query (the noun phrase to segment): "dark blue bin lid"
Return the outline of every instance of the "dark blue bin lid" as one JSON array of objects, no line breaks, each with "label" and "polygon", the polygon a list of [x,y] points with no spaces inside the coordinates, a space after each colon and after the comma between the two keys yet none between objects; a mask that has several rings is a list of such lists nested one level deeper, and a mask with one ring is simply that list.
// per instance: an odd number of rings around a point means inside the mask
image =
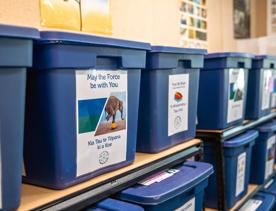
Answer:
[{"label": "dark blue bin lid", "polygon": [[145,210],[141,207],[137,205],[121,201],[110,198],[108,198],[99,202],[95,205],[98,208],[100,208],[104,210],[115,210],[136,211],[141,211]]},{"label": "dark blue bin lid", "polygon": [[18,38],[27,39],[38,39],[39,37],[39,33],[37,29],[28,27],[15,26],[9,25],[0,24],[0,37]]},{"label": "dark blue bin lid", "polygon": [[133,187],[127,189],[119,193],[119,198],[132,202],[143,204],[158,204],[169,199],[187,191],[195,187],[201,182],[207,179],[213,172],[213,168],[211,164],[191,161],[188,161],[176,169],[180,171],[174,174],[174,175],[163,180],[159,182],[154,183],[147,186],[143,185],[137,185]]},{"label": "dark blue bin lid", "polygon": [[151,53],[167,53],[182,54],[199,55],[205,55],[207,54],[207,50],[206,49],[202,49],[184,48],[178,47],[160,46],[152,46],[151,49]]},{"label": "dark blue bin lid", "polygon": [[224,146],[226,147],[233,148],[242,146],[254,141],[258,136],[259,135],[258,131],[254,130],[250,130],[246,132],[245,133],[234,138],[230,139],[224,141]]},{"label": "dark blue bin lid", "polygon": [[259,132],[272,132],[276,131],[276,121],[272,121],[267,123],[266,123],[258,127]]},{"label": "dark blue bin lid", "polygon": [[59,42],[72,43],[90,45],[104,46],[108,46],[126,48],[136,49],[143,50],[150,50],[150,44],[148,43],[118,39],[106,37],[97,36],[85,34],[77,33],[66,32],[56,31],[41,31],[40,34],[40,38],[41,36],[40,42],[46,43]]},{"label": "dark blue bin lid", "polygon": [[254,60],[261,60],[265,59],[274,60],[276,61],[276,56],[274,55],[256,55],[254,58]]},{"label": "dark blue bin lid", "polygon": [[253,60],[252,67],[254,69],[261,69],[263,68],[276,69],[276,56],[272,55],[256,55]]},{"label": "dark blue bin lid", "polygon": [[259,192],[253,196],[252,199],[257,200],[263,201],[262,202],[258,208],[257,207],[256,211],[271,210],[273,208],[275,201],[275,197],[273,195],[261,192]]},{"label": "dark blue bin lid", "polygon": [[221,53],[211,53],[206,55],[205,58],[206,59],[214,59],[218,58],[233,57],[237,57],[250,58],[254,58],[254,55],[253,54],[238,52],[225,52]]}]

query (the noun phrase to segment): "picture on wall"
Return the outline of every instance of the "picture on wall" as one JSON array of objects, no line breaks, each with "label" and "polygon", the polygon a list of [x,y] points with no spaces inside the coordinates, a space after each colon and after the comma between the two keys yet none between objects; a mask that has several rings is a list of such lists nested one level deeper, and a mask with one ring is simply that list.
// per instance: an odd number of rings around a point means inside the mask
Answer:
[{"label": "picture on wall", "polygon": [[234,37],[237,39],[250,38],[250,0],[236,0],[232,1],[234,2],[233,8],[234,8],[233,12],[234,20]]}]

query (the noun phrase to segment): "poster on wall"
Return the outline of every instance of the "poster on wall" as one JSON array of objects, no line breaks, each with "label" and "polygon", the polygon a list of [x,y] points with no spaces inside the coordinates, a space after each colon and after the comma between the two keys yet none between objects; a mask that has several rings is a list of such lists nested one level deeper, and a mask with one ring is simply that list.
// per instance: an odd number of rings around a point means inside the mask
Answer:
[{"label": "poster on wall", "polygon": [[195,48],[207,48],[207,17],[206,0],[181,0],[180,9],[180,45],[184,47]]},{"label": "poster on wall", "polygon": [[234,0],[234,6],[233,4],[234,11],[233,9],[234,23],[234,38],[238,39],[249,38],[250,38],[250,0]]}]

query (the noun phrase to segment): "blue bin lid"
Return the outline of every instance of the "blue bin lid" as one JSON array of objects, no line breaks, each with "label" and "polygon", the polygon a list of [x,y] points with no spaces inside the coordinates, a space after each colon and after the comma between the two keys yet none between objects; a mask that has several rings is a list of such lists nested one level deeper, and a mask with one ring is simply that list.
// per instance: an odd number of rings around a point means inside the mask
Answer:
[{"label": "blue bin lid", "polygon": [[108,198],[99,202],[95,205],[96,207],[105,210],[122,210],[137,211],[141,211],[145,210],[141,207],[137,205],[121,201],[110,198]]},{"label": "blue bin lid", "polygon": [[190,190],[196,186],[201,182],[207,179],[213,172],[213,168],[211,164],[199,162],[187,161],[182,166],[175,168],[179,171],[172,176],[165,179],[159,182],[154,183],[147,186],[143,185],[136,185],[121,192],[118,195],[120,199],[136,203],[143,204],[158,204],[163,202],[182,193],[186,192]]},{"label": "blue bin lid", "polygon": [[258,131],[254,130],[250,130],[246,132],[245,133],[234,138],[230,139],[224,141],[224,146],[226,147],[233,148],[242,146],[254,141],[258,136],[259,135]]},{"label": "blue bin lid", "polygon": [[254,60],[265,60],[263,59],[275,60],[276,62],[276,56],[274,55],[256,55],[254,58]]},{"label": "blue bin lid", "polygon": [[276,56],[272,55],[256,55],[253,60],[252,67],[252,68],[256,69],[267,68],[272,69],[276,69]]},{"label": "blue bin lid", "polygon": [[211,53],[206,55],[205,58],[206,59],[214,59],[218,58],[233,57],[237,57],[250,58],[254,58],[254,55],[253,54],[238,52],[225,52],[221,53]]},{"label": "blue bin lid", "polygon": [[[275,201],[275,197],[273,195],[262,192],[259,192],[255,194],[252,198],[254,200],[258,200],[262,202],[256,210],[257,211],[267,210],[271,210],[273,208]],[[248,206],[247,209],[249,208]]]},{"label": "blue bin lid", "polygon": [[272,121],[267,123],[266,123],[258,127],[259,132],[272,132],[276,131],[276,121]]},{"label": "blue bin lid", "polygon": [[60,42],[82,44],[89,45],[108,46],[126,48],[136,49],[143,50],[151,50],[150,45],[149,43],[148,43],[133,41],[118,39],[106,37],[97,36],[85,34],[77,33],[66,32],[56,31],[41,31],[40,34],[40,38],[41,36],[40,42],[46,43],[51,42],[49,43],[56,42]]},{"label": "blue bin lid", "polygon": [[9,25],[0,24],[0,37],[18,38],[27,39],[38,39],[39,37],[39,33],[37,29],[28,27],[15,26]]},{"label": "blue bin lid", "polygon": [[184,48],[179,47],[161,46],[152,46],[150,52],[153,53],[167,53],[182,54],[199,55],[203,55],[207,54],[207,50],[206,49],[202,49]]}]

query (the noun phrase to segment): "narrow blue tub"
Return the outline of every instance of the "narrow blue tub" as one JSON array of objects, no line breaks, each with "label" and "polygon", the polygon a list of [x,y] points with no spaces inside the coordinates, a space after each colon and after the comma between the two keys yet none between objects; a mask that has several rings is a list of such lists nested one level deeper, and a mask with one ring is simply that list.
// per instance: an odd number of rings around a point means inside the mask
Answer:
[{"label": "narrow blue tub", "polygon": [[98,211],[102,210],[109,211],[143,211],[145,210],[141,207],[137,205],[133,204],[118,200],[110,198],[107,198],[95,204],[93,207],[86,209],[86,211]]},{"label": "narrow blue tub", "polygon": [[208,178],[213,172],[213,168],[211,164],[189,161],[176,167],[156,174],[134,186],[123,191],[115,196],[122,200],[142,206],[145,210],[149,211],[172,210],[202,210],[204,191],[208,184]]},{"label": "narrow blue tub", "polygon": [[258,128],[259,133],[259,137],[257,138],[254,146],[253,147],[253,154],[251,164],[250,183],[258,184],[262,184],[273,174],[274,170],[275,155],[276,137],[275,133],[276,129],[276,121],[272,121],[272,122],[267,123],[259,127]]},{"label": "narrow blue tub", "polygon": [[275,99],[272,101],[272,97],[275,98],[275,94],[273,95],[273,88],[274,84],[273,77],[273,72],[276,67],[276,57],[272,56],[264,55],[254,56],[254,58],[252,61],[252,68],[249,72],[248,81],[248,88],[247,99],[246,114],[245,119],[257,119],[270,113],[272,105],[275,107]]},{"label": "narrow blue tub", "polygon": [[[247,193],[249,181],[252,150],[255,140],[258,136],[258,132],[254,130],[250,130],[241,135],[231,139],[224,141],[224,159],[225,173],[226,207],[229,209],[233,207],[237,201],[238,201]],[[217,208],[217,199],[218,201],[217,192],[218,188],[216,178],[216,167],[215,168],[215,173],[210,178],[209,185],[206,190],[206,198],[205,196],[206,207],[213,208]],[[212,164],[216,166],[215,151],[214,147],[210,144],[204,143],[204,161]]]},{"label": "narrow blue tub", "polygon": [[132,163],[135,158],[138,117],[140,79],[141,69],[145,67],[146,51],[150,49],[150,44],[73,33],[59,32],[46,32],[41,32],[41,40],[35,44],[34,53],[34,68],[28,74],[25,139],[24,152],[24,160],[26,168],[25,182],[56,189],[61,189],[91,178],[103,173],[117,169]]},{"label": "narrow blue tub", "polygon": [[207,129],[218,130],[227,128],[231,126],[239,124],[243,122],[245,114],[246,100],[247,91],[248,71],[251,67],[252,61],[252,55],[248,54],[231,52],[233,53],[217,53],[206,55],[204,62],[204,67],[200,73],[199,97],[198,104],[198,122],[197,129]]},{"label": "narrow blue tub", "polygon": [[273,209],[275,202],[275,198],[273,195],[261,192],[259,192],[256,194],[243,205],[239,210],[240,211],[269,211],[273,210]]},{"label": "narrow blue tub", "polygon": [[4,25],[0,24],[0,96],[1,100],[0,107],[0,152],[1,156],[0,183],[0,210],[14,210],[19,206],[21,190],[21,182],[23,146],[24,121],[25,105],[26,73],[27,72],[27,68],[32,66],[33,39],[39,39],[39,34],[37,30],[32,28],[20,27]]},{"label": "narrow blue tub", "polygon": [[147,56],[147,69],[141,73],[141,81],[138,135],[137,150],[141,152],[156,153],[187,140],[195,137],[198,88],[199,76],[199,69],[203,67],[203,57],[206,51],[201,49],[191,49],[157,46],[153,46],[151,51]]}]

